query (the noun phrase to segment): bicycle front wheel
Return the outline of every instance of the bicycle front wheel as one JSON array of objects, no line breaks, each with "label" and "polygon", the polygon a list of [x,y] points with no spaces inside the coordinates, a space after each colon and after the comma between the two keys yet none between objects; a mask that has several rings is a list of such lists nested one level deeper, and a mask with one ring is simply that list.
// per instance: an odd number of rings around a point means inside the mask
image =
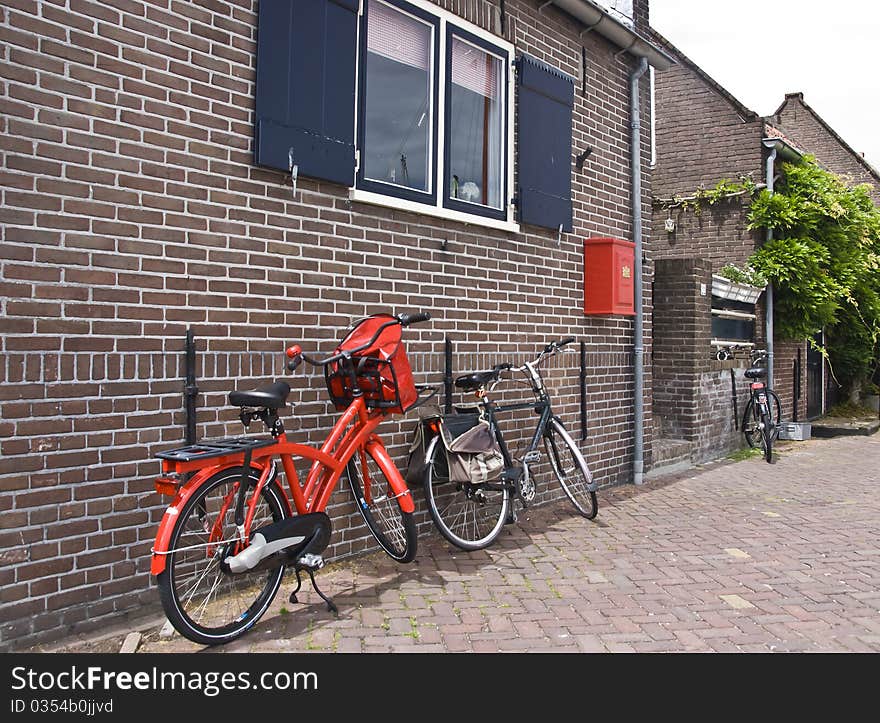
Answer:
[{"label": "bicycle front wheel", "polygon": [[547,433],[544,438],[544,444],[547,456],[554,474],[565,493],[579,514],[588,519],[594,519],[598,511],[597,494],[592,489],[592,476],[581,453],[560,421],[554,418],[550,422]]},{"label": "bicycle front wheel", "polygon": [[[167,618],[179,633],[193,642],[205,645],[217,645],[233,641],[251,628],[266,611],[277,593],[284,573],[284,568],[234,574],[224,572],[219,565],[237,535],[234,517],[235,500],[242,475],[241,466],[222,470],[206,480],[184,505],[172,530],[165,570],[157,576],[160,599]],[[286,513],[276,485],[269,484],[261,491],[251,529],[282,519]],[[248,482],[253,487],[259,478],[259,470],[251,468]]]},{"label": "bicycle front wheel", "polygon": [[370,450],[364,449],[354,455],[347,465],[347,476],[353,496],[366,524],[382,548],[390,557],[399,562],[404,563],[412,561],[415,557],[417,549],[417,532],[413,513],[404,512],[381,466]]},{"label": "bicycle front wheel", "polygon": [[426,467],[424,481],[424,491],[430,514],[438,530],[449,542],[463,550],[470,551],[482,549],[490,545],[499,535],[507,519],[510,503],[510,490],[501,480],[490,483],[476,484],[451,481],[445,447],[440,439],[436,437],[426,456]]}]

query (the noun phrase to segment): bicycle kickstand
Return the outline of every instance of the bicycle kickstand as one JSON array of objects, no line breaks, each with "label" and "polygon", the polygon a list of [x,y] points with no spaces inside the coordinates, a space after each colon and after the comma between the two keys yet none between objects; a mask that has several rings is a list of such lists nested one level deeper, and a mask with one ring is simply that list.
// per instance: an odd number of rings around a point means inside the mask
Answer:
[{"label": "bicycle kickstand", "polygon": [[327,605],[328,610],[338,616],[339,612],[337,606],[333,603],[332,599],[328,597],[321,591],[316,582],[312,568],[308,566],[302,566],[298,565],[294,567],[297,580],[297,585],[288,598],[290,603],[298,603],[297,594],[301,588],[302,584],[301,575],[301,571],[305,570],[308,574],[314,589],[319,596],[324,600]]}]

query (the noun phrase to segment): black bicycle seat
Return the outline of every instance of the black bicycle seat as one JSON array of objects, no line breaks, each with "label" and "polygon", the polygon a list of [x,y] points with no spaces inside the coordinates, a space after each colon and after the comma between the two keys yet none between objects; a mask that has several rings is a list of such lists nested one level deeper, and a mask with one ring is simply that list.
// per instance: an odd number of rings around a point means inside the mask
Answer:
[{"label": "black bicycle seat", "polygon": [[766,368],[762,367],[750,367],[744,372],[744,376],[749,379],[760,379],[766,377],[767,373]]},{"label": "black bicycle seat", "polygon": [[464,390],[475,390],[493,381],[496,381],[499,377],[500,370],[494,369],[492,370],[476,372],[461,376],[455,379],[455,386]]},{"label": "black bicycle seat", "polygon": [[231,405],[242,407],[262,407],[270,409],[277,409],[286,405],[290,389],[289,385],[283,381],[279,381],[272,384],[253,391],[234,391],[229,394],[229,401]]}]

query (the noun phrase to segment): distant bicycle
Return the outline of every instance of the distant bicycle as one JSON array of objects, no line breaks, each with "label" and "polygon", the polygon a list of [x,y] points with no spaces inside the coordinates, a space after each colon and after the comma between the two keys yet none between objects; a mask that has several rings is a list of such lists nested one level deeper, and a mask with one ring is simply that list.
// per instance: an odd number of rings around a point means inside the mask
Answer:
[{"label": "distant bicycle", "polygon": [[760,445],[765,459],[768,463],[772,463],[772,446],[778,435],[781,416],[781,403],[778,396],[773,390],[768,388],[763,380],[767,377],[767,352],[763,350],[756,350],[751,353],[751,366],[743,373],[749,381],[750,397],[743,414],[741,428],[748,445],[753,448]]},{"label": "distant bicycle", "polygon": [[[498,537],[505,523],[516,521],[515,499],[526,508],[536,497],[535,471],[544,459],[566,495],[579,514],[588,519],[594,518],[598,510],[596,493],[597,485],[578,447],[552,409],[550,396],[541,377],[539,366],[546,357],[557,353],[575,339],[568,338],[547,344],[535,360],[516,367],[508,363],[496,365],[493,369],[464,375],[457,378],[454,383],[460,390],[475,393],[479,401],[474,412],[425,420],[428,435],[433,435],[426,448],[423,484],[430,514],[441,535],[460,549],[471,551],[487,547]],[[521,459],[513,459],[497,422],[497,414],[515,410],[533,410],[538,417],[529,445]],[[487,395],[502,381],[501,373],[509,370],[521,373],[534,396],[534,400],[497,406]],[[469,440],[478,444],[469,449],[456,443],[471,431],[481,433],[498,453],[497,468],[492,452],[479,454],[478,433]],[[454,439],[448,429],[463,422],[457,430],[462,435]],[[463,475],[462,458],[466,460]]]}]

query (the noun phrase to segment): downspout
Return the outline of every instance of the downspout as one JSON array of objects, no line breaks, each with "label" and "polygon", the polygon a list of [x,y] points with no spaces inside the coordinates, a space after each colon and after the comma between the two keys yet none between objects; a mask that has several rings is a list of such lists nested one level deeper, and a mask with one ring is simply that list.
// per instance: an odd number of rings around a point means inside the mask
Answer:
[{"label": "downspout", "polygon": [[635,312],[634,337],[634,414],[635,418],[634,441],[634,460],[633,481],[637,486],[644,483],[644,347],[643,312],[642,229],[641,138],[639,81],[648,68],[648,58],[641,57],[638,65],[630,76],[631,161],[631,172],[634,255],[634,308]]},{"label": "downspout", "polygon": [[[773,334],[774,298],[772,281],[767,286],[765,292],[765,329],[767,352],[767,385],[771,390],[774,386],[774,349]],[[771,195],[774,190],[775,161],[777,157],[777,148],[774,143],[766,162],[766,186],[768,191]],[[765,243],[769,243],[773,238],[772,228],[767,228]]]}]

